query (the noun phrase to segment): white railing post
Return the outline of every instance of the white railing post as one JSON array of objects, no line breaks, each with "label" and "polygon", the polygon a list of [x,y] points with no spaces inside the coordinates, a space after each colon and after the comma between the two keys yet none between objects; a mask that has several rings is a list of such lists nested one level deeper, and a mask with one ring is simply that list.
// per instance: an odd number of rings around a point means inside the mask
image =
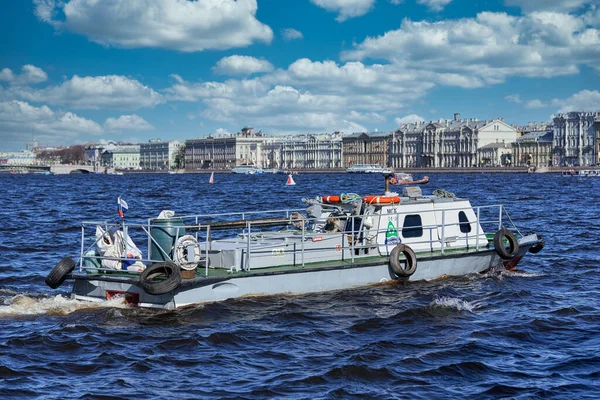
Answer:
[{"label": "white railing post", "polygon": [[250,251],[251,245],[250,241],[251,231],[251,223],[249,222],[247,222],[247,258],[246,256],[247,261],[247,265],[246,268],[248,272],[250,269],[250,264],[251,260]]},{"label": "white railing post", "polygon": [[478,250],[479,244],[479,237],[480,219],[480,207],[477,207],[476,226],[476,250]]},{"label": "white railing post", "polygon": [[351,221],[351,236],[350,234],[351,241],[350,246],[351,258],[351,262],[354,263],[355,246],[354,233],[354,228],[355,220],[354,216],[351,216],[352,220]]},{"label": "white railing post", "polygon": [[210,225],[208,225],[206,229],[206,242],[205,261],[205,276],[208,277],[208,272],[209,254],[209,250],[210,230]]},{"label": "white railing post", "polygon": [[445,210],[442,210],[442,233],[441,248],[441,252],[442,256],[444,254],[445,242]]},{"label": "white railing post", "polygon": [[305,243],[304,245],[305,239],[305,225],[304,220],[301,220],[302,226],[302,235],[301,254],[301,261],[302,267],[304,267],[304,263]]},{"label": "white railing post", "polygon": [[81,247],[79,267],[80,267],[80,272],[82,272],[83,268],[84,247],[85,232],[85,225],[82,224],[81,239]]},{"label": "white railing post", "polygon": [[148,247],[147,249],[148,259],[151,260],[151,246],[152,242],[151,229],[151,219],[148,219]]}]

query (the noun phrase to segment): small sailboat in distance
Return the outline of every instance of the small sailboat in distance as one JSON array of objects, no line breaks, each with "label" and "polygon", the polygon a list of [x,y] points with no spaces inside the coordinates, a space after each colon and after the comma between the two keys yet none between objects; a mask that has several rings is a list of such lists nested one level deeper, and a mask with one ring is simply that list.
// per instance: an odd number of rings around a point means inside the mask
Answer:
[{"label": "small sailboat in distance", "polygon": [[209,184],[213,184],[214,182],[214,171],[212,172],[211,173],[209,180]]},{"label": "small sailboat in distance", "polygon": [[288,177],[286,184],[287,185],[296,185],[295,181],[293,179],[291,174],[289,174]]}]

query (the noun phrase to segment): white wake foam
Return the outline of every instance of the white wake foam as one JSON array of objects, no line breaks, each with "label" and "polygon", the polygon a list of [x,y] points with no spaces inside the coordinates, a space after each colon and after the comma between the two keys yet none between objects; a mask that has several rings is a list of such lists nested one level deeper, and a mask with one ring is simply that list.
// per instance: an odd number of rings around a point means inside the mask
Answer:
[{"label": "white wake foam", "polygon": [[117,298],[97,303],[80,301],[59,295],[52,297],[48,297],[34,298],[23,294],[19,294],[4,301],[4,305],[0,305],[0,317],[6,317],[24,315],[55,314],[56,315],[66,315],[79,310],[105,308],[127,308],[123,298]]},{"label": "white wake foam", "polygon": [[454,308],[460,311],[467,311],[471,312],[475,309],[475,305],[467,301],[461,299],[449,297],[441,297],[439,298],[435,298],[430,304],[430,306],[438,306],[443,307]]}]

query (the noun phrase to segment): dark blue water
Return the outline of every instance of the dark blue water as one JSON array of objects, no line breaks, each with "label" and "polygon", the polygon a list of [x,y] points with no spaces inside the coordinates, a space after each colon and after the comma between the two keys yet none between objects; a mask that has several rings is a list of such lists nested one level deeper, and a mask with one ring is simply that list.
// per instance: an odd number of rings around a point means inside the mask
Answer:
[{"label": "dark blue water", "polygon": [[364,175],[302,175],[294,177],[298,185],[286,188],[284,175],[255,176],[217,175],[215,185],[208,185],[208,175],[42,176],[0,175],[0,350],[0,396],[36,398],[450,398],[597,398],[600,394],[600,253],[598,249],[600,179],[563,178],[554,174],[434,174],[425,191],[442,188],[471,199],[473,205],[505,204],[517,226],[543,234],[547,245],[538,255],[526,257],[515,272],[442,279],[436,281],[371,287],[318,294],[229,300],[170,312],[132,308],[116,302],[92,306],[71,300],[68,283],[53,291],[44,285],[44,278],[62,256],[79,252],[79,221],[115,218],[117,196],[122,195],[130,205],[129,221],[141,221],[165,208],[181,213],[253,210],[259,207],[302,207],[301,198],[345,192],[381,193],[381,178]]}]

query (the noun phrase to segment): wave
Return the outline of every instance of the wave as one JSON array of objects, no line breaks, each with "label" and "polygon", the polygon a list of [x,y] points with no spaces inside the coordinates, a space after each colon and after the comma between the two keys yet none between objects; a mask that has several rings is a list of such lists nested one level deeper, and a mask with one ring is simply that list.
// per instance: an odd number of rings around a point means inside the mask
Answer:
[{"label": "wave", "polygon": [[3,306],[0,306],[0,317],[9,317],[48,314],[53,315],[67,315],[80,310],[106,308],[128,308],[123,298],[117,298],[98,303],[84,302],[74,299],[65,297],[61,295],[57,295],[53,297],[41,297],[37,298],[22,294],[18,294],[7,300]]},{"label": "wave", "polygon": [[476,308],[474,304],[464,300],[456,298],[449,297],[445,297],[435,298],[430,304],[431,308],[432,307],[453,308],[459,311],[465,311],[472,312]]}]

